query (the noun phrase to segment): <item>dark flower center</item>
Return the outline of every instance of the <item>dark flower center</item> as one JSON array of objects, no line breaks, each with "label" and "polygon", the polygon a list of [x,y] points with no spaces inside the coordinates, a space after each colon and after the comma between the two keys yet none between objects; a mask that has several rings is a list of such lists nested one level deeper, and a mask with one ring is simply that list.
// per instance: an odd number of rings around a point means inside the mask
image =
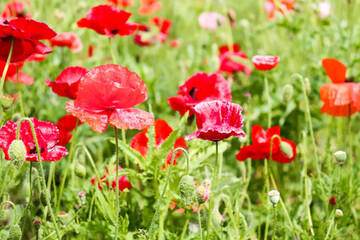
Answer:
[{"label": "dark flower center", "polygon": [[[36,148],[37,147],[34,147],[30,149],[29,154],[36,154],[37,153]],[[45,150],[43,147],[40,149],[40,153],[43,153]]]},{"label": "dark flower center", "polygon": [[195,102],[196,100],[197,102],[196,96],[195,98],[195,93],[197,89],[196,88],[192,88],[189,92],[189,94]]},{"label": "dark flower center", "polygon": [[346,82],[354,82],[354,77],[352,76],[350,76],[346,78],[345,81]]},{"label": "dark flower center", "polygon": [[117,34],[118,32],[118,30],[112,30],[111,33],[113,34]]}]

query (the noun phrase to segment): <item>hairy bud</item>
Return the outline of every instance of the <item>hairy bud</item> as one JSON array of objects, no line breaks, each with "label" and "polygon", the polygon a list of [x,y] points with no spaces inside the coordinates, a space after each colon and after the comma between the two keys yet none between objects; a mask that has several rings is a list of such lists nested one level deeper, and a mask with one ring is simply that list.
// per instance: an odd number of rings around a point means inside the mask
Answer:
[{"label": "hairy bud", "polygon": [[21,140],[14,140],[10,145],[9,150],[9,154],[11,161],[12,164],[18,169],[22,166],[25,160],[26,154],[26,148],[24,144]]},{"label": "hairy bud", "polygon": [[292,158],[293,156],[293,152],[292,148],[290,144],[284,141],[281,141],[280,146],[280,148],[281,152],[289,158]]},{"label": "hairy bud", "polygon": [[83,165],[79,163],[76,166],[75,171],[75,175],[76,173],[77,177],[82,178],[86,176],[86,167]]},{"label": "hairy bud", "polygon": [[293,86],[291,84],[287,84],[283,87],[282,94],[282,102],[285,104],[289,102],[292,98],[294,90]]},{"label": "hairy bud", "polygon": [[20,227],[18,224],[10,226],[9,235],[8,239],[11,240],[21,240],[22,236],[22,232]]},{"label": "hairy bud", "polygon": [[195,200],[196,196],[195,191],[194,180],[192,176],[188,175],[184,175],[181,179],[179,185],[179,189],[182,202],[186,205],[192,204]]},{"label": "hairy bud", "polygon": [[211,194],[211,181],[207,179],[206,179],[198,186],[196,190],[197,202],[201,204],[202,203],[203,203],[207,200],[208,200]]}]

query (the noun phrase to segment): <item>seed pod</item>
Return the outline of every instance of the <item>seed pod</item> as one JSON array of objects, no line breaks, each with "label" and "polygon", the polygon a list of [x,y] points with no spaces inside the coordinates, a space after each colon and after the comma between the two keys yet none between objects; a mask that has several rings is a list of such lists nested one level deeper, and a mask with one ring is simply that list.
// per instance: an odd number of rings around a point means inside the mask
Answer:
[{"label": "seed pod", "polygon": [[26,154],[26,148],[24,144],[21,140],[14,140],[10,145],[9,150],[9,154],[11,161],[11,162],[18,170],[22,166],[25,160]]},{"label": "seed pod", "polygon": [[10,95],[3,95],[1,99],[0,98],[1,106],[2,106],[4,110],[6,110],[11,107],[14,102],[14,97]]},{"label": "seed pod", "polygon": [[207,179],[206,179],[198,186],[196,190],[197,202],[200,203],[200,204],[205,202],[210,197],[211,193],[211,181]]},{"label": "seed pod", "polygon": [[192,204],[195,200],[196,196],[195,195],[195,191],[194,180],[192,176],[188,175],[184,175],[181,179],[179,185],[179,189],[182,202],[186,205]]},{"label": "seed pod", "polygon": [[86,176],[86,167],[83,165],[79,163],[76,165],[75,174],[80,178],[82,178]]},{"label": "seed pod", "polygon": [[282,94],[282,102],[285,104],[289,102],[292,98],[294,90],[293,86],[291,84],[287,84],[283,87]]},{"label": "seed pod", "polygon": [[279,192],[275,190],[271,190],[268,194],[270,202],[275,206],[273,207],[276,207],[278,202],[279,202],[280,198],[280,194]]},{"label": "seed pod", "polygon": [[334,153],[334,156],[336,160],[339,164],[340,166],[344,165],[347,157],[346,152],[342,151],[338,151]]},{"label": "seed pod", "polygon": [[280,148],[281,152],[289,158],[292,158],[293,157],[293,153],[292,148],[290,144],[284,141],[281,141],[280,146]]},{"label": "seed pod", "polygon": [[336,209],[335,213],[337,217],[342,217],[343,215],[343,211],[340,209]]},{"label": "seed pod", "polygon": [[20,227],[18,224],[10,226],[9,235],[8,239],[11,240],[21,240],[22,236],[22,232]]}]

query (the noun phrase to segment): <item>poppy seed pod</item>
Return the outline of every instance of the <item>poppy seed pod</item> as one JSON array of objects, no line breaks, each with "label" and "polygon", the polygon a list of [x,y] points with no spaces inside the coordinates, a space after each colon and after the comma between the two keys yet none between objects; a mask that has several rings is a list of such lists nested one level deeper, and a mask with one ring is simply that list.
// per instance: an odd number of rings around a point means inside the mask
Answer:
[{"label": "poppy seed pod", "polygon": [[188,175],[184,175],[181,179],[179,185],[179,189],[182,202],[186,205],[188,205],[194,202],[196,195],[195,196],[195,191],[194,180],[192,176]]},{"label": "poppy seed pod", "polygon": [[3,95],[1,99],[0,98],[1,106],[6,110],[11,107],[14,101],[14,97],[10,95]]},{"label": "poppy seed pod", "polygon": [[343,215],[343,211],[340,209],[336,209],[335,213],[337,217],[342,217]]},{"label": "poppy seed pod", "polygon": [[203,203],[207,200],[208,200],[211,194],[211,181],[207,179],[206,179],[197,187],[196,191],[196,195],[198,203]]},{"label": "poppy seed pod", "polygon": [[293,86],[290,84],[286,84],[283,89],[282,92],[282,102],[285,104],[289,102],[292,98],[294,90]]},{"label": "poppy seed pod", "polygon": [[281,141],[280,146],[280,148],[281,152],[289,158],[292,158],[293,157],[293,153],[292,148],[290,144],[284,141]]},{"label": "poppy seed pod", "polygon": [[26,148],[24,144],[21,140],[14,140],[10,145],[9,150],[9,154],[11,161],[12,164],[18,169],[22,166],[25,160],[26,154]]},{"label": "poppy seed pod", "polygon": [[8,239],[11,240],[21,240],[22,236],[22,232],[20,226],[17,224],[11,226],[9,231],[9,235]]},{"label": "poppy seed pod", "polygon": [[274,207],[276,207],[278,202],[279,202],[280,198],[280,194],[279,192],[275,190],[272,190],[268,193],[270,202],[272,203]]},{"label": "poppy seed pod", "polygon": [[338,151],[334,153],[334,156],[336,160],[339,164],[341,166],[345,164],[346,159],[347,155],[346,157],[346,152],[342,151]]}]

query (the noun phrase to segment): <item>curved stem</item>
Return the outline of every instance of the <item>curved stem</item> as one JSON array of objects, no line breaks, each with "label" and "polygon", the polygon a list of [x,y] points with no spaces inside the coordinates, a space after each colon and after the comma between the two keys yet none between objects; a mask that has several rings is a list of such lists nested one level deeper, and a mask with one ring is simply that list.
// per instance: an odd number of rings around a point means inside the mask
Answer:
[{"label": "curved stem", "polygon": [[151,236],[152,231],[153,227],[154,223],[155,224],[157,216],[158,216],[161,203],[163,199],[168,185],[170,180],[171,172],[173,165],[173,164],[175,157],[176,152],[180,150],[184,152],[186,152],[187,151],[183,148],[179,147],[174,150],[172,158],[171,163],[168,169],[166,180],[162,193],[159,200],[158,201],[155,213],[153,216],[149,229],[149,235]]},{"label": "curved stem", "polygon": [[221,199],[225,202],[228,213],[230,217],[232,223],[233,223],[235,234],[236,235],[235,238],[236,240],[239,236],[238,228],[237,226],[237,222],[233,214],[232,208],[231,205],[230,198],[226,195],[224,194],[220,194],[218,197],[218,199]]},{"label": "curved stem", "polygon": [[43,167],[41,158],[40,154],[40,150],[36,134],[34,126],[32,121],[28,118],[23,118],[18,122],[17,129],[17,139],[19,139],[19,134],[21,123],[24,121],[28,121],[31,127],[32,134],[35,142],[37,155],[38,160],[40,168],[41,180],[43,186],[42,187],[45,192],[46,203],[47,203],[52,220],[54,224],[55,229],[59,240],[61,239],[61,236],[59,231],[54,213],[51,207],[50,197],[49,195],[49,191],[46,190],[46,184]]},{"label": "curved stem", "polygon": [[213,203],[212,199],[215,198],[216,194],[215,196],[213,189],[214,191],[214,187],[216,184],[216,174],[218,162],[218,141],[215,141],[216,147],[215,165],[214,167],[212,183],[211,188],[211,193],[212,195],[209,200],[209,211],[207,225],[207,231],[206,240],[210,239],[209,238],[210,225],[211,215],[212,203]]},{"label": "curved stem", "polygon": [[60,190],[57,204],[55,214],[57,214],[59,210],[60,205],[63,192],[65,183],[67,176],[68,172],[71,162],[73,153],[73,149],[76,137],[76,133],[79,121],[79,120],[77,117],[76,124],[74,131],[73,137],[71,140],[70,152],[69,155],[67,163],[64,174],[60,187]]},{"label": "curved stem", "polygon": [[0,86],[0,98],[2,98],[3,94],[3,90],[5,79],[10,63],[11,57],[13,52],[13,48],[15,39],[12,36],[12,40],[10,49],[8,57],[2,74]]},{"label": "curved stem", "polygon": [[6,203],[11,204],[14,209],[15,218],[15,222],[17,218],[17,210],[15,205],[10,201],[5,201],[3,202],[2,203],[0,207],[0,209],[1,211],[3,207]]},{"label": "curved stem", "polygon": [[116,213],[115,220],[116,218],[115,229],[115,238],[116,240],[118,239],[117,234],[118,236],[118,223],[120,203],[119,200],[119,183],[118,179],[119,169],[119,161],[118,154],[119,156],[118,145],[118,134],[117,129],[114,125],[115,140],[116,152],[116,189]]}]

